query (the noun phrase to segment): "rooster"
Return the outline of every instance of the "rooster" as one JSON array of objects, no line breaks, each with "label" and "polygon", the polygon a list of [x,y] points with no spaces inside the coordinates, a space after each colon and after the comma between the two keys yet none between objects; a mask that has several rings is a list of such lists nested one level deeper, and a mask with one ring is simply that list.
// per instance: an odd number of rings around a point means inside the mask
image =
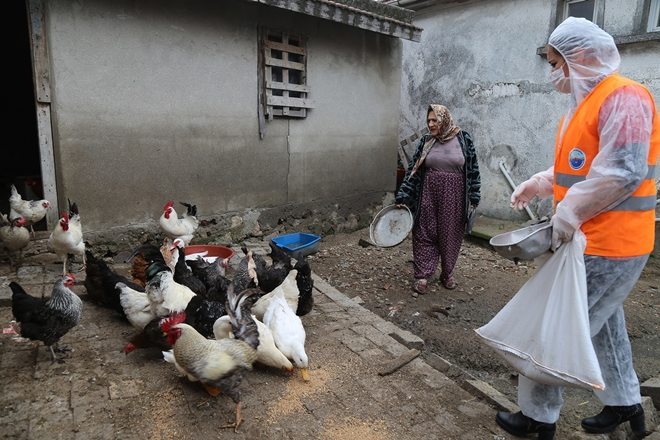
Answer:
[{"label": "rooster", "polygon": [[0,242],[7,251],[11,267],[13,265],[11,253],[18,251],[19,253],[19,261],[22,260],[22,254],[23,250],[28,244],[30,240],[30,235],[27,229],[24,227],[25,221],[22,217],[18,217],[10,221],[8,221],[5,215],[0,214]]},{"label": "rooster", "polygon": [[44,299],[36,298],[26,293],[20,285],[14,282],[9,284],[12,291],[12,312],[15,318],[20,324],[20,336],[30,339],[42,341],[50,350],[52,361],[62,361],[55,354],[54,345],[59,352],[58,340],[79,323],[82,311],[82,301],[71,289],[75,279],[72,274],[67,274],[55,283],[50,299]]},{"label": "rooster", "polygon": [[173,357],[178,369],[185,372],[188,377],[198,380],[211,396],[217,396],[221,390],[232,398],[236,405],[235,419],[234,423],[224,427],[232,427],[237,431],[242,421],[241,414],[241,396],[238,387],[242,379],[242,371],[251,369],[257,358],[257,348],[259,344],[259,336],[257,326],[249,311],[254,290],[247,290],[236,295],[230,288],[226,306],[235,339],[214,340],[205,338],[189,325],[181,322],[185,319],[185,313],[168,319],[160,327],[167,333],[169,342],[173,345]]},{"label": "rooster", "polygon": [[126,261],[126,262],[131,261],[132,263],[130,273],[133,279],[133,282],[141,287],[145,287],[147,282],[146,271],[150,264],[158,258],[162,257],[168,267],[172,270],[174,270],[174,265],[172,264],[171,243],[164,243],[160,248],[152,244],[144,244],[138,247]]},{"label": "rooster", "polygon": [[44,199],[40,200],[27,201],[22,199],[15,186],[11,185],[11,195],[9,199],[10,207],[10,221],[18,217],[22,217],[25,219],[26,225],[29,225],[33,236],[35,235],[33,225],[44,218],[50,205],[49,201]]},{"label": "rooster", "polygon": [[173,240],[179,238],[183,241],[186,246],[190,243],[196,230],[199,226],[199,222],[196,216],[197,209],[195,205],[179,202],[188,209],[187,211],[180,219],[173,207],[174,202],[170,201],[163,207],[163,213],[159,219],[159,224],[165,235]]},{"label": "rooster", "polygon": [[76,203],[72,204],[69,200],[69,212],[62,212],[61,217],[57,225],[51,234],[48,242],[49,246],[58,256],[63,257],[63,275],[67,273],[67,266],[69,254],[77,255],[81,255],[83,259],[83,270],[86,266],[85,247],[78,208]]}]

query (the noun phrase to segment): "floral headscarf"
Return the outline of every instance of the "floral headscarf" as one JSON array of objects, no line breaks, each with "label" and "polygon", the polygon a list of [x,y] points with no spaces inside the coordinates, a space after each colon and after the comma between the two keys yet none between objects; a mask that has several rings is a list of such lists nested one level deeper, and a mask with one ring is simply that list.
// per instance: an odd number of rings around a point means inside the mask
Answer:
[{"label": "floral headscarf", "polygon": [[445,143],[454,137],[461,130],[454,122],[449,110],[445,106],[437,104],[431,104],[428,108],[427,113],[433,110],[438,120],[438,134],[435,138],[441,143]]},{"label": "floral headscarf", "polygon": [[434,137],[430,137],[425,143],[420,156],[418,160],[413,167],[410,175],[414,174],[424,161],[429,151],[432,147],[436,140],[442,144],[446,143],[453,138],[460,132],[460,128],[455,123],[447,107],[437,104],[430,104],[426,113],[433,111],[438,121],[438,135]]}]

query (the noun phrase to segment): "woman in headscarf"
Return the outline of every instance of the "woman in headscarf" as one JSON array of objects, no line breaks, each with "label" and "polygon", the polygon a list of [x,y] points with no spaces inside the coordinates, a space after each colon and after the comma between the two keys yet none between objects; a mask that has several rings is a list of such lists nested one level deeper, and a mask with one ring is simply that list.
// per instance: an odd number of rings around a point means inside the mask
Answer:
[{"label": "woman in headscarf", "polygon": [[430,133],[420,139],[403,181],[395,198],[395,203],[407,205],[414,214],[413,242],[414,275],[413,296],[426,293],[428,289],[428,280],[436,271],[440,259],[441,265],[440,281],[444,287],[451,290],[457,287],[454,275],[454,269],[457,261],[468,219],[480,202],[480,176],[475,149],[470,135],[455,124],[449,111],[445,106],[433,104],[428,107],[426,121]]},{"label": "woman in headscarf", "polygon": [[[555,213],[552,219],[554,248],[572,239],[574,231],[580,228],[587,238],[584,260],[587,280],[590,332],[606,388],[595,393],[605,407],[599,414],[582,420],[582,427],[589,433],[611,433],[619,424],[629,421],[633,432],[640,436],[645,430],[639,383],[632,362],[632,354],[625,323],[623,303],[637,281],[654,247],[656,189],[654,180],[656,163],[660,149],[660,122],[652,95],[644,86],[618,74],[620,57],[612,37],[590,21],[571,17],[558,26],[550,36],[547,48],[551,79],[558,91],[571,95],[570,108],[560,123],[556,141],[554,166],[533,176],[518,186],[510,198],[513,208],[522,209],[534,198],[554,196]],[[561,387],[536,383],[521,375],[518,386],[518,402],[522,412],[497,414],[496,420],[507,432],[521,436],[537,432],[542,439],[552,440],[563,401]]]}]

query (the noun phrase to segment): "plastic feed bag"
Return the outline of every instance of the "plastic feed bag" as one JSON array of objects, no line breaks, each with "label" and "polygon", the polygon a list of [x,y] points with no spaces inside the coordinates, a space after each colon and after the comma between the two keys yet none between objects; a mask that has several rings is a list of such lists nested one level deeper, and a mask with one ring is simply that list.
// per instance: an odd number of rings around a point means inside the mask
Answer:
[{"label": "plastic feed bag", "polygon": [[586,276],[583,254],[587,240],[581,231],[576,231],[574,239],[560,247],[535,273],[489,323],[475,330],[485,343],[495,349],[518,372],[535,381],[543,384],[578,387],[600,390],[605,389],[599,364],[591,341],[588,310]]}]

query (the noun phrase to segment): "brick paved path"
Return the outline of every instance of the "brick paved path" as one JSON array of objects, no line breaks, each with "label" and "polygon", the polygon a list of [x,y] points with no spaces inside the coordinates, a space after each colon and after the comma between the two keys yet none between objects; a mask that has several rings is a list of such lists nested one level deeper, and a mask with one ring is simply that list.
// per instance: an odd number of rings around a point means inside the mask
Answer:
[{"label": "brick paved path", "polygon": [[[119,352],[134,329],[110,312],[85,301],[82,323],[60,341],[74,350],[63,364],[51,364],[46,347],[13,341],[10,335],[0,335],[0,439],[205,439],[210,438],[263,439],[506,439],[494,422],[495,408],[467,391],[419,357],[390,375],[381,376],[377,373],[384,363],[423,345],[422,340],[384,320],[352,301],[317,277],[315,281],[315,309],[303,319],[307,334],[307,349],[310,359],[311,381],[305,384],[298,375],[289,377],[279,372],[260,368],[248,373],[242,386],[244,423],[237,434],[219,427],[233,419],[234,404],[227,396],[209,398],[199,385],[180,378],[173,367],[163,361],[157,350],[141,350],[126,356]],[[61,272],[60,264],[21,267],[18,274],[0,266],[0,321],[5,328],[11,319],[8,283],[16,279],[33,295],[50,294],[52,284]],[[74,290],[85,298],[80,273]],[[126,271],[125,265],[115,265],[115,269]]]}]

